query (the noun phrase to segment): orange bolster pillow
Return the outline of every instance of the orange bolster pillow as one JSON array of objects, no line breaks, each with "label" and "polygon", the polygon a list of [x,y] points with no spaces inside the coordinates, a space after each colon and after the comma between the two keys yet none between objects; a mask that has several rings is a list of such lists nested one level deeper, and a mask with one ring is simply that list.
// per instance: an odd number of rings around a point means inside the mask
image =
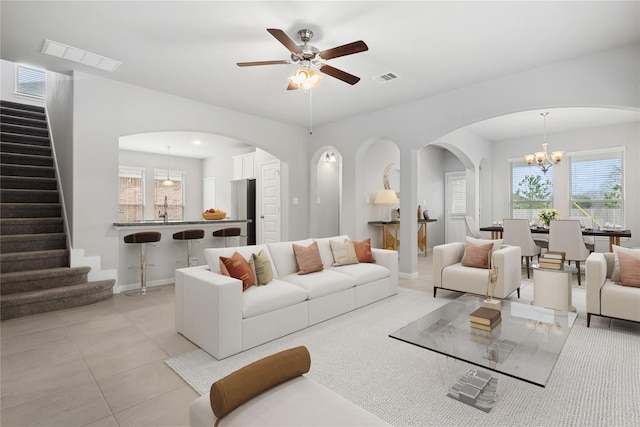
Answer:
[{"label": "orange bolster pillow", "polygon": [[300,346],[271,355],[256,361],[232,373],[212,384],[210,391],[210,401],[212,409],[217,418],[221,418],[239,406],[265,391],[284,382],[302,375],[308,372],[310,368],[310,355],[306,347]]}]

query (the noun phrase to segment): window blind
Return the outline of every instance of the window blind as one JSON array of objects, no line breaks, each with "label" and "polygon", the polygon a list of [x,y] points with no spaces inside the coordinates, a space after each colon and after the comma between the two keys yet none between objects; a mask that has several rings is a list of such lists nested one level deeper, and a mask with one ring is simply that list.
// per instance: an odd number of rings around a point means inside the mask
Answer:
[{"label": "window blind", "polygon": [[17,65],[16,78],[16,93],[45,99],[46,93],[46,71],[21,65]]}]

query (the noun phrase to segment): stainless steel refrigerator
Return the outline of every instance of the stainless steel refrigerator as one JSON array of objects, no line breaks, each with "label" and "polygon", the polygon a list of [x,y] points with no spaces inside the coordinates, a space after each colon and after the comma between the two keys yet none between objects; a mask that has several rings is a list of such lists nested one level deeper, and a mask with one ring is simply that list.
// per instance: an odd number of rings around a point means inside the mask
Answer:
[{"label": "stainless steel refrigerator", "polygon": [[233,219],[247,220],[246,243],[241,240],[240,244],[252,245],[256,244],[256,179],[231,180],[231,206],[233,210],[232,215]]}]

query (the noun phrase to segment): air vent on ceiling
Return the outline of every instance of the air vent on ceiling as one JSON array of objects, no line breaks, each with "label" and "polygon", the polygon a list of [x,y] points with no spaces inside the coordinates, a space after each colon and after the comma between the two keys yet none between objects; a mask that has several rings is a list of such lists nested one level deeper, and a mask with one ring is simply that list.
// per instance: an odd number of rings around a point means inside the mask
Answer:
[{"label": "air vent on ceiling", "polygon": [[400,77],[398,75],[392,72],[389,72],[375,77],[372,79],[376,81],[379,83],[386,83],[393,80],[397,79]]}]

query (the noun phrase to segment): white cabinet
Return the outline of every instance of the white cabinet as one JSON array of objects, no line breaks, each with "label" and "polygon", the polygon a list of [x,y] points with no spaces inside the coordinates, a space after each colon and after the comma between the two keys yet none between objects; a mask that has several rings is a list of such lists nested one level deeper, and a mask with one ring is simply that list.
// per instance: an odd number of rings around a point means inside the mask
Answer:
[{"label": "white cabinet", "polygon": [[250,153],[246,154],[232,157],[232,163],[233,170],[232,174],[233,180],[248,179],[255,178],[254,165],[254,153]]}]

